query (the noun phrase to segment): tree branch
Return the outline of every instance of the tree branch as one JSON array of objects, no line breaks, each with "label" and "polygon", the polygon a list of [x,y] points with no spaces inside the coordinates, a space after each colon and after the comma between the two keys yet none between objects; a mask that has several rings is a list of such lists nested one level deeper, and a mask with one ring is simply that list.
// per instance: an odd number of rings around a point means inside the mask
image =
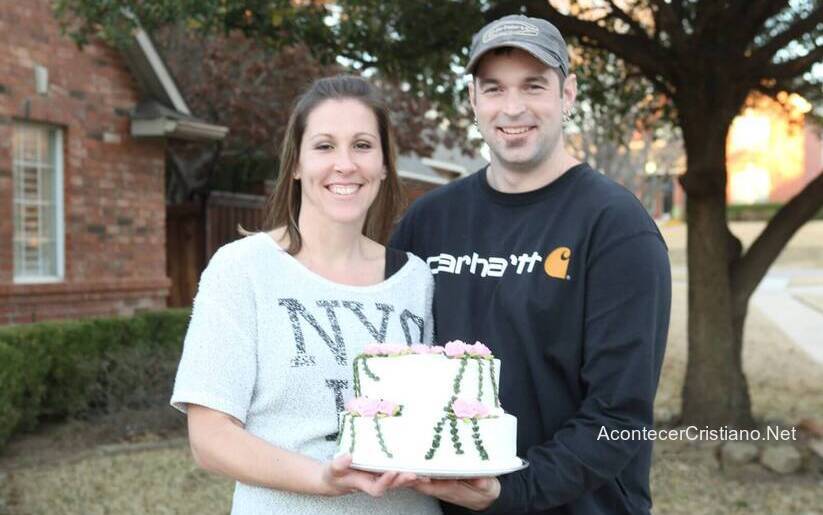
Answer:
[{"label": "tree branch", "polygon": [[757,69],[766,65],[771,61],[776,53],[790,43],[799,37],[815,29],[818,24],[823,23],[823,3],[804,18],[797,21],[782,32],[774,37],[765,44],[754,51],[750,60],[750,68]]},{"label": "tree branch", "polygon": [[[688,18],[690,13],[688,7],[684,5],[683,0],[671,0],[671,2],[667,2],[663,1],[668,8],[670,6],[676,18],[682,22],[687,20],[691,25],[694,21]],[[686,32],[684,27],[684,29],[684,35]]]},{"label": "tree branch", "polygon": [[791,238],[800,227],[814,216],[823,206],[823,169],[808,185],[777,212],[738,263],[736,267],[732,269],[731,281],[732,291],[735,297],[739,301],[747,300],[765,275],[769,268]]},{"label": "tree branch", "polygon": [[595,22],[586,21],[562,14],[546,0],[529,0],[523,1],[501,0],[485,13],[484,18],[489,22],[509,14],[519,14],[525,6],[526,15],[550,20],[566,36],[574,35],[580,38],[582,44],[610,51],[622,59],[640,68],[662,93],[669,96],[674,95],[674,78],[676,71],[673,67],[675,60],[663,46],[646,36],[641,37],[633,34],[618,34],[601,27]]},{"label": "tree branch", "polygon": [[780,79],[788,79],[799,76],[806,72],[815,64],[823,60],[823,47],[818,47],[804,56],[800,57],[784,62],[769,65],[762,68],[760,76],[763,78]]},{"label": "tree branch", "polygon": [[614,0],[607,0],[611,8],[606,17],[613,17],[625,23],[629,26],[631,32],[635,33],[636,35],[645,37],[651,40],[652,39],[646,29],[636,20],[617,6]]},{"label": "tree branch", "polygon": [[740,0],[740,8],[735,10],[736,20],[733,20],[737,29],[735,32],[736,40],[742,44],[742,48],[747,48],[758,34],[762,31],[767,20],[779,13],[790,4],[788,1],[766,0]]},{"label": "tree branch", "polygon": [[[583,44],[604,49],[641,69],[660,88],[662,93],[672,96],[673,88],[669,85],[674,83],[676,71],[674,67],[675,60],[667,49],[647,36],[640,36],[632,34],[618,34],[604,28],[593,22],[581,20],[574,17],[562,14],[545,0],[532,0],[525,3],[528,15],[546,19],[553,23],[563,34],[578,36]],[[661,81],[658,77],[663,77],[665,81]],[[518,6],[524,4],[517,1]]]},{"label": "tree branch", "polygon": [[656,32],[659,32],[658,27],[661,28],[671,37],[675,47],[680,49],[685,47],[687,38],[682,23],[682,17],[678,15],[677,6],[673,6],[664,0],[651,0],[651,4],[657,8],[653,10],[655,17]]},{"label": "tree branch", "polygon": [[717,0],[698,0],[696,7],[694,38],[697,40],[705,39],[706,35],[706,30],[711,27],[715,29],[724,30],[725,29],[728,16],[728,8],[723,1]]},{"label": "tree branch", "polygon": [[501,0],[493,4],[491,8],[484,13],[484,18],[486,23],[489,23],[501,17],[512,14],[521,14],[522,2],[510,0]]}]

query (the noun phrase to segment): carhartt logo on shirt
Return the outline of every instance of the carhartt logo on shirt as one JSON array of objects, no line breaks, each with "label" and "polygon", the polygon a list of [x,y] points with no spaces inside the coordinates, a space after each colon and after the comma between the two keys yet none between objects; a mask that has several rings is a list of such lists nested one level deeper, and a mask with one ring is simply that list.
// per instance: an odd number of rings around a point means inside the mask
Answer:
[{"label": "carhartt logo on shirt", "polygon": [[544,269],[547,275],[550,277],[566,280],[571,279],[567,274],[572,251],[567,247],[559,247],[550,252],[544,261]]},{"label": "carhartt logo on shirt", "polygon": [[509,271],[517,275],[530,274],[534,272],[539,273],[541,260],[545,272],[549,277],[567,280],[572,278],[567,274],[571,252],[569,247],[558,247],[548,254],[544,259],[539,252],[533,251],[531,253],[511,254],[507,258],[502,256],[495,256],[481,257],[476,251],[469,255],[454,255],[443,253],[433,256],[429,256],[426,260],[433,274],[446,273],[460,275],[465,273],[485,277],[497,278],[502,277]]}]

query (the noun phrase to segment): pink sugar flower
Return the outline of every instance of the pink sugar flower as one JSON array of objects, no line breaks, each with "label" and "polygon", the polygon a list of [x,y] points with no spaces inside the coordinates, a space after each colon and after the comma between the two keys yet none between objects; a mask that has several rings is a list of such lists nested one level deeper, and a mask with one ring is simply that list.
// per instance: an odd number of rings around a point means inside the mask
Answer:
[{"label": "pink sugar flower", "polygon": [[478,341],[475,344],[468,346],[468,351],[470,355],[475,356],[482,357],[486,357],[491,356],[492,353],[488,347]]},{"label": "pink sugar flower", "polygon": [[389,356],[393,356],[403,354],[405,353],[407,348],[405,345],[397,344],[382,344],[382,354]]},{"label": "pink sugar flower", "polygon": [[418,343],[410,346],[410,348],[413,354],[426,354],[430,353],[430,346],[423,344]]},{"label": "pink sugar flower", "polygon": [[365,398],[361,397],[356,397],[348,400],[345,404],[345,410],[351,413],[358,413],[359,409],[363,402],[364,402]]},{"label": "pink sugar flower", "polygon": [[458,399],[453,403],[452,408],[455,414],[459,418],[472,418],[476,416],[476,407],[474,401],[463,399]]},{"label": "pink sugar flower", "polygon": [[490,414],[490,410],[487,406],[480,402],[476,400],[476,418],[487,418]]},{"label": "pink sugar flower", "polygon": [[350,400],[346,405],[346,410],[355,415],[358,415],[366,417],[373,417],[378,413],[380,401],[370,399],[366,397],[358,397]]},{"label": "pink sugar flower", "polygon": [[453,411],[458,418],[483,418],[488,416],[490,412],[489,408],[478,401],[469,399],[456,399],[452,406]]},{"label": "pink sugar flower", "polygon": [[454,341],[447,342],[445,346],[445,354],[450,357],[461,357],[465,355],[467,351],[467,345],[463,341],[459,340],[452,340]]},{"label": "pink sugar flower", "polygon": [[373,417],[377,415],[379,402],[380,401],[370,400],[362,406],[360,410],[360,415],[366,417]]},{"label": "pink sugar flower", "polygon": [[429,349],[429,353],[432,354],[443,354],[446,352],[445,351],[444,347],[440,346],[430,346]]}]

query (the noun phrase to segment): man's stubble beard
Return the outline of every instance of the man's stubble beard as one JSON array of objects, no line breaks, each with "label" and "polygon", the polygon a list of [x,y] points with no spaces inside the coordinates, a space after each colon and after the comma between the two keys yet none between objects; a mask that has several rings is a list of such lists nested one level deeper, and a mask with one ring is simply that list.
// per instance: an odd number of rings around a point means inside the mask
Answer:
[{"label": "man's stubble beard", "polygon": [[492,161],[496,161],[501,166],[510,171],[518,173],[527,173],[539,168],[553,155],[562,141],[562,129],[560,129],[554,134],[548,135],[544,140],[544,144],[538,144],[536,153],[529,159],[522,161],[508,161],[499,153],[495,149],[492,145],[488,145],[493,158]]}]

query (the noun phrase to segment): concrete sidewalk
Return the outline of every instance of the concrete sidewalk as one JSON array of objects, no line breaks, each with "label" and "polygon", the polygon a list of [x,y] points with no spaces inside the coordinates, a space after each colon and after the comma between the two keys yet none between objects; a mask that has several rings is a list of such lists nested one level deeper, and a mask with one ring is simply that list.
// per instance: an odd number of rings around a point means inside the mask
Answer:
[{"label": "concrete sidewalk", "polygon": [[[823,365],[823,268],[773,267],[768,273],[752,296],[749,309],[756,309],[779,328],[791,341],[806,352],[815,361]],[[687,280],[686,266],[673,265],[672,270],[673,282],[686,284]]]},{"label": "concrete sidewalk", "polygon": [[817,362],[823,364],[823,311],[804,299],[811,298],[823,300],[823,269],[772,268],[752,296],[750,307],[756,308],[782,330],[791,340],[805,351]]}]

